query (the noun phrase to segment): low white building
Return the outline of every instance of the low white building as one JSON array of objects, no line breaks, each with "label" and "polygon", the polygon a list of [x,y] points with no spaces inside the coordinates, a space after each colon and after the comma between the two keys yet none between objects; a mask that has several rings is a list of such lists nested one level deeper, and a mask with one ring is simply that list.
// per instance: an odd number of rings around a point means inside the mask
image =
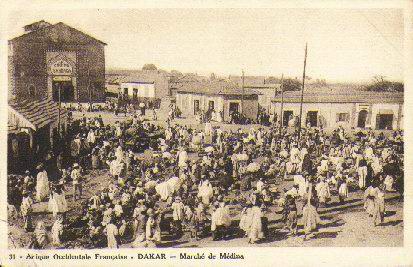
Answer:
[{"label": "low white building", "polygon": [[155,98],[155,84],[154,82],[142,81],[134,81],[130,82],[124,82],[120,83],[120,92],[124,95],[128,95],[129,99],[148,98]]},{"label": "low white building", "polygon": [[[340,125],[346,128],[356,128],[363,129],[367,128],[381,130],[390,130],[403,129],[403,120],[404,114],[403,110],[404,100],[404,94],[395,92],[379,92],[357,91],[337,92],[312,90],[314,91],[304,92],[302,116],[302,126],[309,124],[313,127],[335,128]],[[284,92],[283,99],[279,93],[272,101],[271,112],[279,118],[281,115],[281,104],[283,113],[282,116],[283,125],[287,125],[290,120],[294,118],[298,119],[300,113],[301,91],[290,91]]]}]

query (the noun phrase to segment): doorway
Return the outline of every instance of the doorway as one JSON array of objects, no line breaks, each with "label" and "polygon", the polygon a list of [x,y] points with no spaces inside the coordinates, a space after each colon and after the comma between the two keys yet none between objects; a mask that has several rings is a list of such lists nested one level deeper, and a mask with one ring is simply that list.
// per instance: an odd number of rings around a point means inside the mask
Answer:
[{"label": "doorway", "polygon": [[283,126],[288,126],[288,122],[293,118],[293,111],[284,111],[283,114]]},{"label": "doorway", "polygon": [[308,111],[307,114],[307,122],[305,123],[310,123],[310,127],[317,127],[318,117],[318,111]]},{"label": "doorway", "polygon": [[70,102],[74,101],[74,87],[71,80],[69,81],[54,81],[52,82],[53,94],[53,100],[57,102],[59,101],[59,87],[60,89],[60,101],[63,102]]},{"label": "doorway", "polygon": [[233,112],[239,113],[239,103],[232,102],[234,103],[229,103],[229,112],[230,114],[235,113]]},{"label": "doorway", "polygon": [[359,112],[358,119],[357,127],[361,128],[365,128],[366,126],[367,112],[367,110],[362,110]]},{"label": "doorway", "polygon": [[214,101],[210,100],[208,104],[209,104],[208,106],[209,108],[207,109],[211,111],[214,110]]},{"label": "doorway", "polygon": [[376,128],[380,130],[392,130],[393,128],[393,114],[378,114],[376,118]]},{"label": "doorway", "polygon": [[200,107],[200,101],[198,100],[194,100],[194,115],[197,115],[198,111],[199,113]]}]

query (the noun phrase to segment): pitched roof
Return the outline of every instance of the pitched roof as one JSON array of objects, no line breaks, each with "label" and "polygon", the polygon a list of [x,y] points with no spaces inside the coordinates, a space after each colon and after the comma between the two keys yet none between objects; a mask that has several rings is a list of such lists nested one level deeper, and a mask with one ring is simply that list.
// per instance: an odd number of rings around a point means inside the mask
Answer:
[{"label": "pitched roof", "polygon": [[77,36],[82,36],[87,39],[92,41],[97,42],[103,45],[108,45],[102,41],[95,38],[79,30],[69,26],[62,22],[60,22],[55,24],[50,24],[49,26],[45,26],[33,31],[28,32],[17,37],[10,39],[11,42],[28,38],[32,38],[43,35],[44,36],[48,35],[53,29],[57,29],[58,31],[64,28],[67,29],[75,34],[79,35]]},{"label": "pitched roof", "polygon": [[[306,103],[404,103],[404,94],[395,92],[376,92],[356,90],[340,91],[331,91],[321,90],[319,91],[313,90],[311,91],[304,91],[303,102]],[[301,100],[301,91],[284,91],[283,101],[286,103],[299,103]],[[281,94],[277,94],[277,96],[271,101],[276,102],[281,102]]]},{"label": "pitched roof", "polygon": [[[243,93],[241,88],[234,84],[224,81],[210,81],[206,82],[195,82],[182,84],[182,86],[176,91],[179,93],[194,93],[198,94],[217,95],[240,95]],[[261,93],[259,93],[253,90],[244,90],[244,95],[257,95]]]},{"label": "pitched roof", "polygon": [[[12,115],[16,116],[21,123],[21,125],[14,125],[20,127],[28,127],[37,130],[57,120],[59,115],[59,109],[58,104],[54,102],[50,99],[44,99],[42,100],[37,100],[31,101],[27,100],[19,102],[13,100],[9,101],[9,110]],[[64,108],[60,110],[60,115],[62,119],[67,116],[67,112]]]}]

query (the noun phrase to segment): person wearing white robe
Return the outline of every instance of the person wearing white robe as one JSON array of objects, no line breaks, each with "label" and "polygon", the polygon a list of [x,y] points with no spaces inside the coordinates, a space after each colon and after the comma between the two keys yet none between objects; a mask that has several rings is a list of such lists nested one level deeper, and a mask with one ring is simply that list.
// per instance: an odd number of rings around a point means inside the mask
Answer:
[{"label": "person wearing white robe", "polygon": [[201,182],[198,191],[198,197],[200,197],[202,201],[203,204],[208,205],[209,205],[211,199],[213,195],[213,190],[212,186],[208,180],[206,180]]},{"label": "person wearing white robe", "polygon": [[119,161],[120,161],[124,159],[124,153],[122,148],[120,145],[116,148],[115,155],[116,159]]},{"label": "person wearing white robe", "polygon": [[65,198],[65,194],[62,190],[59,194],[59,192],[53,192],[50,198],[49,203],[49,211],[52,212],[53,216],[54,217],[55,217],[60,213],[64,213],[68,211],[68,207],[67,202]]},{"label": "person wearing white robe", "polygon": [[317,195],[319,200],[320,205],[325,205],[330,197],[331,197],[330,193],[329,184],[322,180],[320,180],[318,184],[316,186]]},{"label": "person wearing white robe", "polygon": [[257,182],[256,186],[257,192],[261,193],[263,189],[264,185],[264,181],[263,183],[262,178],[260,178]]},{"label": "person wearing white robe", "polygon": [[231,224],[231,216],[230,218],[228,207],[224,205],[226,204],[224,202],[220,202],[218,207],[213,213],[211,217],[211,230],[213,233],[213,240],[221,239],[224,235],[225,237],[226,228],[230,226]]},{"label": "person wearing white robe", "polygon": [[32,205],[33,205],[33,201],[29,194],[27,192],[23,192],[23,196],[22,201],[20,208],[20,211],[24,221],[24,228],[26,231],[30,231],[32,228],[33,227],[32,222],[32,214],[33,210]]},{"label": "person wearing white robe", "polygon": [[107,224],[105,229],[107,237],[107,242],[108,248],[110,248],[115,249],[113,248],[118,248],[118,243],[117,238],[118,240],[119,231],[116,225],[111,222],[108,224]]},{"label": "person wearing white robe", "polygon": [[49,194],[49,182],[47,172],[42,167],[40,171],[37,175],[36,192],[36,200],[39,202],[41,202],[45,200]]},{"label": "person wearing white robe", "polygon": [[52,238],[52,244],[55,246],[61,246],[61,237],[63,233],[63,222],[62,217],[58,217],[54,223],[51,230]]},{"label": "person wearing white robe", "polygon": [[262,216],[263,216],[261,208],[257,206],[253,206],[251,209],[251,214],[250,212],[251,220],[251,226],[249,229],[248,235],[249,243],[255,244],[258,240],[263,238],[264,236],[262,229]]},{"label": "person wearing white robe", "polygon": [[185,149],[181,149],[178,153],[177,155],[178,161],[178,165],[179,167],[183,167],[187,166],[188,155],[186,150]]},{"label": "person wearing white robe", "polygon": [[92,145],[95,144],[96,140],[95,134],[93,130],[91,128],[90,131],[88,133],[87,138],[87,142]]}]

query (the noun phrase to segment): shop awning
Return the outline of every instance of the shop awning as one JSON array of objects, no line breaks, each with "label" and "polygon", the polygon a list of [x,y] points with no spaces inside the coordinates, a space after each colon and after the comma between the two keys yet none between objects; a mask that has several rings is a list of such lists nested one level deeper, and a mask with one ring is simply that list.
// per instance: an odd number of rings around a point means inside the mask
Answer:
[{"label": "shop awning", "polygon": [[[37,100],[29,101],[27,100],[19,102],[15,101],[9,101],[9,121],[11,125],[18,127],[30,128],[34,130],[37,130],[58,120],[59,114],[59,108],[58,104],[54,102],[50,99],[44,99],[42,100]],[[60,116],[61,120],[65,120],[67,117],[67,112],[63,107],[60,111]]]}]

